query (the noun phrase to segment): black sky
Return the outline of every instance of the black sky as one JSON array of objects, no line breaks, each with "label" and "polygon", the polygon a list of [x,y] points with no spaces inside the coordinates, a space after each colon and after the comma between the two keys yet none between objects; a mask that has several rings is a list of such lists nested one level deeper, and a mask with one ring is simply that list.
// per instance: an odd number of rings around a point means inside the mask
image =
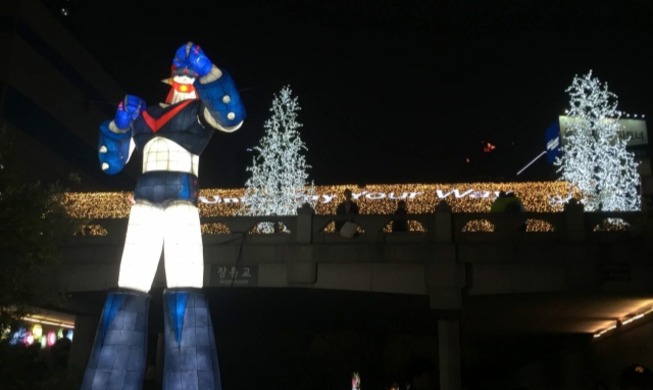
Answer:
[{"label": "black sky", "polygon": [[[174,51],[189,39],[201,45],[214,63],[232,72],[250,114],[240,132],[216,136],[202,158],[200,176],[204,186],[242,187],[247,176],[245,169],[253,156],[245,150],[258,143],[274,94],[288,84],[299,99],[302,138],[308,147],[309,175],[318,184],[368,184],[490,180],[537,180],[554,178],[553,171],[542,158],[519,176],[515,174],[545,148],[544,131],[568,105],[565,89],[576,75],[591,71],[619,97],[619,108],[630,114],[652,114],[651,90],[653,65],[650,54],[653,35],[653,4],[648,1],[464,1],[446,2],[417,0],[389,1],[318,0],[314,1],[244,0],[169,6],[156,2],[114,1],[42,0],[52,7],[66,6],[70,13],[61,19],[128,93],[138,95],[151,104],[164,98],[168,88],[159,81],[167,76]],[[483,141],[493,142],[497,149],[487,155],[481,151]]]}]

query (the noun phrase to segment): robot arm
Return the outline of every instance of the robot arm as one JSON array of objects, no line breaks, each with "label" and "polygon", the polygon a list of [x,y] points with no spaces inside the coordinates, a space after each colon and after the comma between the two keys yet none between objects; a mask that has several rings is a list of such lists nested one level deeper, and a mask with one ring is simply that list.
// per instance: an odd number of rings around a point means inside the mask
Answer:
[{"label": "robot arm", "polygon": [[235,84],[230,74],[214,65],[198,45],[189,42],[177,50],[173,64],[177,67],[192,69],[197,77],[194,83],[195,89],[205,108],[203,114],[208,123],[218,130],[232,132],[240,128],[246,116],[245,108]]},{"label": "robot arm", "polygon": [[106,174],[113,175],[118,173],[122,170],[129,160],[134,149],[135,145],[131,136],[131,124],[141,113],[145,108],[145,103],[141,98],[131,95],[127,95],[119,105],[114,120],[103,122],[100,126],[100,132],[98,150],[98,154],[101,168]]},{"label": "robot arm", "polygon": [[215,80],[203,84],[201,79],[195,82],[195,88],[205,107],[204,113],[205,117],[210,124],[217,129],[226,132],[232,132],[237,130],[241,127],[246,116],[245,108],[235,84],[230,74],[226,71],[217,70],[221,75]]},{"label": "robot arm", "polygon": [[112,175],[120,173],[129,160],[134,149],[130,131],[120,133],[111,129],[116,127],[112,125],[114,121],[105,121],[100,126],[100,132],[98,149],[98,153],[101,169],[107,174]]}]

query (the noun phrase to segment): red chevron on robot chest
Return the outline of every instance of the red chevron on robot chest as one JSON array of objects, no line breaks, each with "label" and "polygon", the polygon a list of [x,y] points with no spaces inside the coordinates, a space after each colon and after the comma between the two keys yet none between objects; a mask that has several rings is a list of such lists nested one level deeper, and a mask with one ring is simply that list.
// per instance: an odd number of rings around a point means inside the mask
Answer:
[{"label": "red chevron on robot chest", "polygon": [[145,111],[142,112],[143,119],[152,132],[155,133],[159,131],[166,124],[178,113],[189,104],[193,100],[187,100],[180,103],[175,106],[170,110],[166,112],[158,118],[155,118]]}]

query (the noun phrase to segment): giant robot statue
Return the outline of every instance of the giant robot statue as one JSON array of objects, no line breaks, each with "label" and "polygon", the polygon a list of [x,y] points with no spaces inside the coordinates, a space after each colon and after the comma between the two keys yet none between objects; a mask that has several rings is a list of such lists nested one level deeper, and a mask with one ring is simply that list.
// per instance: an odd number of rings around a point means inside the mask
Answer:
[{"label": "giant robot statue", "polygon": [[117,288],[108,292],[89,361],[83,379],[82,390],[142,389],[147,358],[149,292],[163,250],[166,281],[164,293],[164,363],[163,390],[222,389],[215,341],[207,301],[202,292],[204,271],[202,240],[197,202],[199,190],[198,177],[199,158],[215,131],[232,132],[241,128],[246,114],[241,98],[229,73],[213,64],[198,45],[189,42],[178,49],[172,64],[172,88],[165,102],[149,106],[139,97],[127,94],[118,107],[115,117],[100,124],[99,157],[102,170],[109,175],[120,173],[135,149],[142,152],[142,173],[137,180],[120,267]]}]

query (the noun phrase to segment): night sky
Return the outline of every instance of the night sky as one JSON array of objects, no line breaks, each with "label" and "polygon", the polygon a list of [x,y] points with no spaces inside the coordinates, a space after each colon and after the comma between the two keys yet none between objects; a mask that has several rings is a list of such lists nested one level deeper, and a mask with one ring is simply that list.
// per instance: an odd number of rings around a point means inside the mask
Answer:
[{"label": "night sky", "polygon": [[[567,107],[569,98],[565,91],[575,76],[591,71],[619,97],[619,108],[629,114],[645,115],[653,112],[651,93],[653,65],[650,54],[653,32],[653,4],[648,1],[463,1],[441,2],[415,0],[370,2],[343,0],[292,1],[245,0],[214,2],[209,9],[200,2],[181,9],[164,6],[160,2],[55,0],[42,0],[54,9],[64,5],[69,11],[61,20],[128,93],[141,96],[150,104],[164,99],[169,88],[159,81],[167,76],[175,50],[189,40],[201,45],[213,63],[232,72],[250,115],[238,133],[216,135],[201,160],[200,178],[204,187],[242,187],[247,177],[245,167],[251,163],[252,153],[247,151],[261,138],[274,94],[287,84],[299,99],[301,135],[308,148],[309,176],[319,185],[354,183],[358,184],[429,183],[481,180],[525,181],[554,179],[554,170],[542,158],[518,176],[519,171],[545,149],[544,131]],[[482,151],[487,141],[496,147],[490,154]],[[115,105],[123,96],[115,96],[115,101],[99,103]]]}]

